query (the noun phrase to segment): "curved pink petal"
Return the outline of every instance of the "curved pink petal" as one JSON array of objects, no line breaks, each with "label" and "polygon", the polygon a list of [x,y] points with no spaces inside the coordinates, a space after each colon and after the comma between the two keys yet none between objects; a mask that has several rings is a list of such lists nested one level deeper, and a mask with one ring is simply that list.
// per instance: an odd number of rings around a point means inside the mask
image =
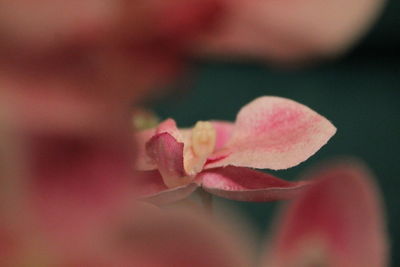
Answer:
[{"label": "curved pink petal", "polygon": [[135,165],[137,170],[152,170],[157,168],[157,166],[153,159],[147,154],[146,147],[147,143],[154,135],[162,133],[168,133],[178,141],[182,142],[182,138],[179,130],[176,125],[176,122],[172,119],[167,119],[159,124],[156,128],[153,128],[141,131],[136,132],[134,136],[137,144],[137,159]]},{"label": "curved pink petal", "polygon": [[356,164],[342,163],[322,170],[313,175],[312,179],[320,179],[314,185],[309,187],[303,194],[286,208],[277,224],[276,235],[273,240],[266,266],[291,266],[294,262],[300,266],[362,267],[367,266],[387,267],[387,253],[388,246],[385,225],[383,219],[381,200],[376,187],[369,173],[363,166]]},{"label": "curved pink petal", "polygon": [[167,119],[159,124],[156,128],[146,130],[135,133],[135,140],[137,144],[137,158],[135,164],[136,169],[144,171],[147,170],[153,170],[158,168],[156,160],[155,162],[154,155],[151,157],[147,149],[148,143],[156,134],[167,133],[171,136],[178,142],[183,143],[183,139],[181,134],[179,130],[176,125],[176,122],[172,119]]},{"label": "curved pink petal", "polygon": [[175,120],[174,120],[170,118],[162,122],[157,126],[156,131],[157,134],[164,133],[168,133],[172,136],[178,141],[182,141],[182,138],[178,128],[177,127]]},{"label": "curved pink petal", "polygon": [[152,137],[150,141],[146,145],[146,149],[149,156],[151,158],[157,163],[158,169],[162,176],[164,182],[166,186],[170,188],[180,186],[186,184],[192,180],[186,173],[184,166],[184,161],[183,154],[184,144],[176,140],[172,135],[167,132],[162,132]]},{"label": "curved pink petal", "polygon": [[309,158],[325,144],[333,135],[337,129],[325,118],[309,108],[292,100],[278,97],[264,97],[258,98],[242,108],[238,114],[232,136],[224,148],[214,154],[213,158],[220,158],[220,160],[208,164],[207,168],[231,165],[238,166],[258,168],[279,169],[284,169],[295,166]]},{"label": "curved pink petal", "polygon": [[280,179],[268,174],[246,168],[229,166],[230,167],[212,169],[204,171],[198,175],[200,181],[202,179],[202,185],[205,190],[215,195],[226,198],[235,200],[244,201],[262,202],[279,200],[292,198],[309,185],[309,182],[291,182]]},{"label": "curved pink petal", "polygon": [[137,172],[136,176],[135,183],[137,194],[139,198],[155,204],[166,204],[178,201],[187,197],[196,190],[199,185],[196,183],[191,183],[181,186],[170,189],[164,183],[161,174],[157,170],[151,171]]}]

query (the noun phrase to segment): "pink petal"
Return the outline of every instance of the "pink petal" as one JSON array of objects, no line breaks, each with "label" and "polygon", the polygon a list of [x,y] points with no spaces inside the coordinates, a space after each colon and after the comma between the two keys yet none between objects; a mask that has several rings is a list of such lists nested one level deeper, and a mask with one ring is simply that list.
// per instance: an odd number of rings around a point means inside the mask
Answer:
[{"label": "pink petal", "polygon": [[272,201],[291,198],[295,196],[309,184],[308,182],[291,182],[279,179],[269,174],[264,173],[246,168],[229,166],[230,167],[212,169],[204,171],[198,175],[198,179],[202,181],[203,188],[207,191],[218,196],[234,200],[259,202]]},{"label": "pink petal", "polygon": [[230,122],[224,121],[211,121],[212,124],[216,131],[216,145],[215,149],[218,150],[222,148],[230,138],[232,134],[234,128],[234,124]]},{"label": "pink petal", "polygon": [[222,158],[221,160],[208,164],[207,168],[231,165],[238,166],[258,168],[279,169],[284,169],[295,166],[309,158],[324,145],[333,135],[337,130],[328,120],[307,107],[294,101],[288,99],[276,97],[260,97],[243,107],[238,114],[233,132],[232,137],[221,151],[216,152],[213,156],[215,158]]},{"label": "pink petal", "polygon": [[166,133],[170,134],[174,138],[181,143],[183,139],[179,130],[176,125],[176,122],[172,119],[167,119],[159,124],[156,129],[150,129],[142,131],[135,133],[135,140],[137,144],[137,157],[135,167],[138,170],[152,170],[157,169],[157,164],[154,159],[155,158],[150,157],[147,151],[146,147],[151,138],[157,134]]},{"label": "pink petal", "polygon": [[140,198],[152,203],[157,204],[165,204],[172,203],[178,201],[187,197],[196,190],[199,185],[196,183],[192,183],[170,189],[164,183],[162,177],[159,172],[155,170],[156,171],[137,172],[135,181],[135,185],[137,189],[137,194]]},{"label": "pink petal", "polygon": [[172,119],[170,118],[160,123],[156,129],[156,133],[158,134],[163,133],[168,133],[176,139],[176,140],[181,141],[182,138],[178,128],[177,127],[176,122]]},{"label": "pink petal", "polygon": [[278,227],[269,257],[267,266],[291,266],[292,263],[296,263],[300,266],[311,266],[356,267],[373,266],[380,267],[387,266],[387,254],[388,244],[379,193],[368,171],[362,166],[355,164],[346,164],[342,163],[322,170],[313,175],[313,179],[320,180],[310,187],[297,199],[286,208],[276,226]]},{"label": "pink petal", "polygon": [[381,0],[354,0],[350,2],[343,0],[324,2],[318,0],[298,1],[300,0],[284,1],[240,0],[227,1],[228,9],[226,16],[221,18],[219,30],[214,31],[210,37],[202,44],[203,51],[213,54],[220,54],[231,57],[233,55],[258,59],[263,58],[278,62],[285,62],[302,61],[322,57],[330,57],[342,52],[365,32],[376,18],[385,1]]},{"label": "pink petal", "polygon": [[187,175],[184,168],[183,155],[184,144],[177,141],[170,133],[165,132],[154,135],[151,139],[146,145],[146,149],[149,156],[151,158],[157,163],[158,169],[162,176],[165,184],[170,188],[183,185],[189,183],[190,179]]}]

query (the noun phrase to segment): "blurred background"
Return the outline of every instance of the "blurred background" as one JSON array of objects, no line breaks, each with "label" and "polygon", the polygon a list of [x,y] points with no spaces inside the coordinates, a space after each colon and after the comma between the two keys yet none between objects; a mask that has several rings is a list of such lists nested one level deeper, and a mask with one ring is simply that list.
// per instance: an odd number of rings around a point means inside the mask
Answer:
[{"label": "blurred background", "polygon": [[[198,120],[218,119],[225,120],[234,120],[237,112],[242,106],[258,96],[267,95],[276,95],[293,99],[310,107],[331,120],[338,129],[336,136],[312,158],[299,166],[285,171],[275,172],[279,176],[289,180],[299,178],[303,171],[319,162],[339,156],[353,156],[364,160],[374,172],[377,178],[377,182],[383,192],[391,241],[391,266],[400,266],[400,254],[395,252],[400,250],[400,200],[399,196],[400,184],[400,166],[399,162],[400,144],[400,55],[396,53],[400,45],[400,1],[390,0],[378,22],[367,35],[348,53],[333,61],[298,69],[279,69],[266,66],[260,63],[239,62],[228,59],[209,61],[198,61],[194,64],[192,72],[185,82],[172,85],[172,93],[166,98],[158,98],[148,105],[163,119],[169,117],[175,118],[180,126],[191,126]],[[278,204],[272,203],[244,203],[222,200],[218,200],[241,209],[260,232],[260,241],[266,233],[272,216]]]}]

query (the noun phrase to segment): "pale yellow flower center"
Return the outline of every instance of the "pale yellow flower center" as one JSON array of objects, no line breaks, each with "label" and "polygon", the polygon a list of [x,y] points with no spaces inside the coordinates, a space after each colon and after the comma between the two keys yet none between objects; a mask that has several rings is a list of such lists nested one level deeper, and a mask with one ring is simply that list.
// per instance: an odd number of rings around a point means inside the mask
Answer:
[{"label": "pale yellow flower center", "polygon": [[198,121],[192,130],[192,139],[191,137],[193,153],[198,157],[208,157],[213,151],[215,146],[216,138],[216,132],[213,126],[210,122],[204,121]]},{"label": "pale yellow flower center", "polygon": [[216,130],[210,122],[206,121],[198,121],[193,128],[191,132],[191,138],[185,154],[185,168],[189,175],[195,175],[201,171],[207,159],[211,154],[214,150],[216,141]]}]

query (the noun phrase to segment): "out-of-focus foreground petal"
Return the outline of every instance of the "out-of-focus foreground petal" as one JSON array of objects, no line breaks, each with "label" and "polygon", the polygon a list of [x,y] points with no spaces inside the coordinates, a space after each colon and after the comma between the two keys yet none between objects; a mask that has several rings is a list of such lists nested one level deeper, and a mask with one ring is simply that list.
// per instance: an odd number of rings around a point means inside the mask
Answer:
[{"label": "out-of-focus foreground petal", "polygon": [[103,222],[114,215],[119,209],[135,198],[133,188],[133,173],[131,166],[134,159],[132,153],[134,149],[130,144],[130,136],[122,133],[118,135],[100,137],[92,136],[85,137],[77,136],[43,135],[33,135],[27,138],[29,147],[28,154],[26,182],[27,191],[23,197],[28,201],[29,210],[37,220],[40,228],[57,246],[75,249],[88,244],[103,228]]},{"label": "out-of-focus foreground petal", "polygon": [[244,243],[238,241],[236,236],[212,218],[199,216],[193,212],[168,210],[167,212],[148,214],[141,216],[135,216],[134,220],[130,219],[132,225],[126,224],[125,229],[122,226],[120,234],[115,236],[114,243],[110,242],[111,245],[115,244],[115,248],[119,248],[116,254],[118,260],[113,263],[121,263],[121,266],[147,266],[152,267],[175,266],[190,266],[241,267],[248,266],[249,261],[248,257],[247,249]]},{"label": "out-of-focus foreground petal", "polygon": [[172,188],[168,188],[165,184],[161,175],[158,170],[154,170],[150,171],[139,171],[135,176],[134,186],[135,188],[135,195],[139,198],[144,200],[158,205],[172,203],[178,201],[187,197],[196,190],[199,184],[195,182]]},{"label": "out-of-focus foreground petal", "polygon": [[276,169],[285,169],[297,165],[310,157],[324,145],[336,133],[336,128],[325,118],[309,108],[292,100],[278,97],[260,97],[243,107],[238,114],[231,137],[222,149],[212,157],[221,160],[215,160],[206,165],[206,168],[210,168],[231,165],[245,167]]},{"label": "out-of-focus foreground petal", "polygon": [[384,0],[355,0],[351,1],[341,0],[330,1],[312,0],[291,0],[287,1],[271,0],[233,0],[228,2],[228,14],[222,18],[220,29],[205,41],[201,50],[214,55],[219,54],[233,56],[237,55],[254,58],[265,58],[276,62],[285,63],[296,61],[301,61],[321,57],[332,57],[342,52],[363,35],[376,18],[383,6]]},{"label": "out-of-focus foreground petal", "polygon": [[35,233],[31,230],[35,228],[35,223],[32,219],[31,212],[26,205],[27,201],[26,196],[26,167],[23,155],[21,149],[21,137],[15,130],[10,112],[6,109],[7,103],[1,102],[5,99],[0,96],[0,193],[0,266],[25,266],[26,261],[22,255],[27,254],[31,259],[36,253],[40,254],[42,248],[40,244],[35,241]]},{"label": "out-of-focus foreground petal", "polygon": [[113,91],[110,96],[123,94],[128,98],[141,95],[151,87],[169,79],[181,68],[186,50],[199,34],[212,29],[214,23],[222,11],[221,0],[197,0],[168,2],[156,0],[134,2],[123,0],[97,0],[81,1],[43,0],[32,2],[24,0],[5,0],[0,2],[0,54],[2,58],[0,69],[9,73],[18,73],[19,78],[49,82],[57,80],[58,86],[71,85],[76,89],[84,91]]},{"label": "out-of-focus foreground petal", "polygon": [[3,0],[0,4],[0,16],[2,47],[10,46],[19,47],[25,46],[29,51],[36,50],[49,50],[59,47],[77,46],[86,47],[95,43],[102,43],[112,36],[118,37],[122,34],[136,41],[149,41],[148,37],[155,37],[160,40],[166,38],[170,38],[175,40],[170,40],[178,43],[189,42],[191,38],[200,32],[206,30],[211,26],[222,7],[220,1],[212,0],[182,0],[171,2],[156,0],[138,1],[134,2],[123,0],[93,0],[81,1],[43,0],[32,2],[25,0]]},{"label": "out-of-focus foreground petal", "polygon": [[229,166],[224,168],[217,168],[203,171],[198,176],[202,183],[203,189],[215,195],[226,198],[241,201],[250,201],[254,202],[261,201],[273,201],[292,198],[297,195],[310,184],[307,182],[291,182],[280,179],[266,173],[264,173],[246,168]]},{"label": "out-of-focus foreground petal", "polygon": [[157,166],[153,159],[150,158],[147,153],[146,149],[146,145],[149,140],[154,136],[156,132],[156,128],[151,128],[144,130],[135,132],[134,135],[134,141],[136,144],[136,149],[137,155],[135,163],[135,169],[143,171],[157,169]]},{"label": "out-of-focus foreground petal", "polygon": [[16,237],[18,232],[12,226],[17,216],[15,213],[15,207],[18,207],[17,197],[14,195],[19,192],[17,190],[18,177],[17,170],[18,167],[14,161],[15,149],[8,123],[9,118],[5,113],[2,99],[0,99],[0,266],[6,266],[10,264],[11,258],[13,258],[19,246],[19,241]]},{"label": "out-of-focus foreground petal", "polygon": [[71,84],[65,86],[62,81],[55,79],[51,81],[38,78],[38,80],[6,75],[0,71],[0,77],[2,96],[7,103],[7,107],[13,114],[13,122],[20,132],[26,132],[39,131],[54,134],[69,134],[74,135],[78,134],[83,135],[91,134],[95,135],[113,132],[122,125],[130,123],[130,108],[128,108],[128,101],[102,93],[89,93],[84,90],[75,90]]},{"label": "out-of-focus foreground petal", "polygon": [[67,131],[106,131],[117,124],[131,122],[130,113],[133,104],[148,96],[151,88],[159,87],[177,76],[185,62],[186,51],[199,34],[210,29],[223,9],[220,0],[183,0],[171,2],[156,0],[134,2],[125,0],[94,0],[82,1],[42,0],[33,2],[24,0],[0,0],[0,78],[1,90],[8,93],[8,101],[18,114],[19,120],[24,127],[46,129],[65,133]]},{"label": "out-of-focus foreground petal", "polygon": [[271,241],[266,261],[264,266],[272,267],[295,266],[321,266],[344,267],[362,267],[367,266],[382,267],[387,266],[388,241],[382,211],[382,205],[378,190],[370,174],[366,168],[358,163],[350,162],[340,163],[320,170],[312,175],[312,179],[317,179],[314,185],[309,187],[300,197],[288,205],[275,225],[276,229],[272,232],[275,236]]},{"label": "out-of-focus foreground petal", "polygon": [[30,254],[23,250],[18,250],[16,257],[9,257],[11,266],[26,266],[20,264],[21,262],[29,265],[74,267],[129,266],[161,267],[168,266],[187,266],[200,267],[204,266],[217,267],[248,267],[250,261],[248,248],[245,243],[239,240],[234,232],[212,218],[203,216],[187,210],[160,210],[153,206],[137,204],[133,209],[121,213],[116,217],[108,220],[108,228],[101,233],[93,247],[87,248],[79,253],[69,254],[62,250],[54,250],[51,246],[39,251],[43,254]]}]

